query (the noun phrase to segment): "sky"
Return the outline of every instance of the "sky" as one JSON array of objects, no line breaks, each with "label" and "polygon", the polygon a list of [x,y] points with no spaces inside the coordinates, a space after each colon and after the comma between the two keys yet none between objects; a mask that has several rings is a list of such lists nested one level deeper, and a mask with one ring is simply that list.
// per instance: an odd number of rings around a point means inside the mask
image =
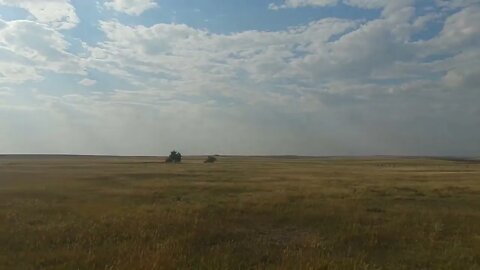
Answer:
[{"label": "sky", "polygon": [[480,0],[151,0],[0,0],[0,153],[15,154],[167,155],[173,148],[185,154],[294,155],[407,155],[480,156]]}]

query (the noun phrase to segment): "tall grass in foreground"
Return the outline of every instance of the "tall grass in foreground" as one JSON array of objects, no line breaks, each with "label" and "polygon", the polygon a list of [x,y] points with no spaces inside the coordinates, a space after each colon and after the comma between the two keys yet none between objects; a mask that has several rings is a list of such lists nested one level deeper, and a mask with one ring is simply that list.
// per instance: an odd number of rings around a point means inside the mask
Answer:
[{"label": "tall grass in foreground", "polygon": [[170,165],[153,163],[142,159],[99,159],[69,160],[0,160],[0,269],[463,269],[480,269],[480,164],[447,161],[411,159],[389,160],[351,160],[223,158],[216,164],[202,164],[202,159],[186,159],[185,164]]}]

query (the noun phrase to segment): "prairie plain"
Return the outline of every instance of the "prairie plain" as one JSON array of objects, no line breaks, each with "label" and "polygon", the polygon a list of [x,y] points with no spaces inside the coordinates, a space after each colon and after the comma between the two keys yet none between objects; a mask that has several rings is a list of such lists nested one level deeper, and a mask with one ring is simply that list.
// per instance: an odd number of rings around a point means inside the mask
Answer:
[{"label": "prairie plain", "polygon": [[162,164],[163,158],[143,157],[130,157],[0,156],[0,269],[267,269],[480,269],[480,161],[421,158],[372,157],[368,158],[238,157],[221,157],[216,164],[203,164],[204,157],[186,157],[182,164]]}]

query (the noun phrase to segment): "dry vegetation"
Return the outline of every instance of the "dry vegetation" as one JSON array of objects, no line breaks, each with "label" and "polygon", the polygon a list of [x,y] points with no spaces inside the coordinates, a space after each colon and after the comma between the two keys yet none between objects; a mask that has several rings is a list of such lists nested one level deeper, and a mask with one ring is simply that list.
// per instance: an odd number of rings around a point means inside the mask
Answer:
[{"label": "dry vegetation", "polygon": [[417,159],[221,158],[217,164],[203,164],[204,158],[186,158],[183,164],[161,164],[150,158],[128,158],[0,157],[0,269],[449,269],[480,269],[480,162]]}]

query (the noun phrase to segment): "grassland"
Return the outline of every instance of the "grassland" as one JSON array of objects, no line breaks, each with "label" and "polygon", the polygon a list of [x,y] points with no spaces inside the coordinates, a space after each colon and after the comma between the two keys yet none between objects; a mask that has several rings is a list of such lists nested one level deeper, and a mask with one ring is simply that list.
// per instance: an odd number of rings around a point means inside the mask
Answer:
[{"label": "grassland", "polygon": [[0,157],[0,269],[242,269],[480,269],[480,162],[425,159],[363,158],[354,159],[221,157],[217,164],[203,164],[201,158],[187,158],[184,164],[161,164],[155,158],[35,157]]}]

